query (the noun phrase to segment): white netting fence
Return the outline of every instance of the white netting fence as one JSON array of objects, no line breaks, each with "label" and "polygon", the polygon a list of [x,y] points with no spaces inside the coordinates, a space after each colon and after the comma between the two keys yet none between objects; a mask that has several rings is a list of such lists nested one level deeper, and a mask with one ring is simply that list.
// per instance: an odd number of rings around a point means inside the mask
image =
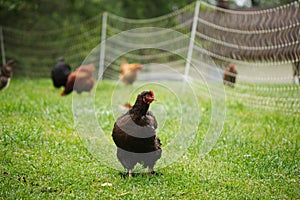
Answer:
[{"label": "white netting fence", "polygon": [[[118,79],[119,68],[122,59],[126,58],[128,62],[136,62],[144,64],[151,63],[158,63],[170,66],[178,72],[182,73],[183,77],[193,79],[193,68],[189,68],[189,64],[199,65],[203,73],[209,76],[213,67],[217,66],[222,74],[224,67],[230,63],[236,64],[238,73],[236,88],[226,90],[228,98],[235,98],[248,106],[277,110],[292,114],[300,114],[300,86],[294,83],[299,74],[300,48],[299,40],[300,36],[300,0],[283,6],[266,10],[248,11],[240,11],[228,10],[212,6],[202,2],[195,2],[177,11],[164,16],[151,19],[137,20],[123,18],[110,13],[99,15],[78,25],[57,30],[42,32],[26,32],[6,27],[2,27],[6,58],[13,58],[19,63],[15,72],[16,76],[43,77],[49,77],[50,71],[55,64],[58,57],[63,56],[73,69],[80,65],[89,52],[102,41],[115,36],[122,32],[134,29],[152,27],[158,27],[166,29],[155,32],[126,32],[126,40],[120,39],[108,44],[102,43],[102,52],[94,58],[99,60],[100,65],[109,65],[103,76],[104,79]],[[145,41],[154,36],[164,39],[164,46],[180,44],[176,50],[176,54],[155,48],[148,48],[131,51],[124,54],[126,48],[134,49],[128,38]],[[154,65],[148,65],[139,76],[139,80],[163,79],[182,80],[182,77],[164,70]],[[203,54],[211,57],[217,65],[202,64]],[[179,32],[178,37],[170,38],[168,29]],[[185,39],[180,36],[182,34],[191,38],[189,45],[180,41]],[[199,85],[199,94],[208,95],[206,90]],[[201,83],[204,80],[193,80]],[[298,62],[298,73],[296,67]],[[120,57],[116,60],[112,58]]]}]

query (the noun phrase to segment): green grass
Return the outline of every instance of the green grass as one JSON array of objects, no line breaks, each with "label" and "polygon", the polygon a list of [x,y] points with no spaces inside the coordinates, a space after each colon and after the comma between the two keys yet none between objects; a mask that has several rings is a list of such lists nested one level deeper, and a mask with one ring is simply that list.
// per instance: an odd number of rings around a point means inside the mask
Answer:
[{"label": "green grass", "polygon": [[[300,160],[299,142],[300,138],[300,123],[299,116],[286,115],[281,112],[273,112],[245,106],[241,103],[236,104],[234,99],[227,99],[227,106],[225,123],[222,134],[212,151],[203,158],[198,155],[199,141],[195,141],[184,155],[172,165],[158,169],[159,175],[150,177],[140,174],[132,178],[123,178],[118,170],[109,168],[87,150],[74,126],[74,119],[72,109],[72,95],[64,97],[59,97],[59,90],[54,89],[49,79],[30,80],[26,79],[13,79],[9,88],[0,92],[1,101],[0,110],[0,199],[300,199]],[[105,134],[109,135],[113,126],[114,118],[111,112],[104,112],[107,105],[111,103],[110,95],[115,86],[107,82],[97,88],[96,106],[98,117]],[[199,134],[207,128],[210,115],[210,103],[199,98],[203,111],[202,115],[203,123],[199,124],[198,130]],[[179,127],[172,127],[171,121],[166,121],[164,127],[158,131],[165,145],[171,137],[172,133]],[[160,96],[160,102],[168,101],[171,106],[177,106],[176,100],[169,100],[167,95],[160,94],[160,88],[155,88],[156,95]],[[173,113],[169,118],[175,118]]]}]

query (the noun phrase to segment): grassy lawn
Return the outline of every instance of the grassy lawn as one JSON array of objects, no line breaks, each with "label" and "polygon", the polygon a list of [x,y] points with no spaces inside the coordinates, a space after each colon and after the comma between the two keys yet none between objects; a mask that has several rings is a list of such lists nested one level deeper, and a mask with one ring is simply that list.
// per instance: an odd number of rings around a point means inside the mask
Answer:
[{"label": "grassy lawn", "polygon": [[[64,97],[59,97],[59,90],[54,89],[50,79],[29,80],[25,79],[13,79],[8,89],[0,92],[1,101],[0,108],[0,199],[300,199],[300,152],[299,148],[300,136],[300,124],[299,115],[286,115],[279,111],[269,111],[237,103],[233,98],[228,97],[226,104],[226,116],[222,134],[211,152],[205,156],[198,156],[198,150],[201,137],[197,138],[189,147],[187,152],[174,163],[158,170],[158,175],[151,177],[140,174],[132,178],[125,178],[120,175],[121,171],[110,168],[90,152],[83,143],[79,133],[74,127],[74,118],[72,108],[72,95]],[[104,83],[97,90],[96,107],[103,111],[111,102],[111,91],[116,88],[109,83]],[[157,131],[165,145],[172,138],[172,134],[179,128],[171,125],[174,115],[169,113],[163,127]],[[101,112],[96,109],[96,114],[103,130],[109,136],[111,132],[115,118],[112,112]],[[202,122],[197,129],[199,133],[207,129],[210,115],[210,103],[197,96],[202,108]],[[170,107],[178,105],[177,99],[168,99],[168,95],[158,87],[155,91],[161,102],[168,101]],[[83,96],[89,96],[86,92]]]}]

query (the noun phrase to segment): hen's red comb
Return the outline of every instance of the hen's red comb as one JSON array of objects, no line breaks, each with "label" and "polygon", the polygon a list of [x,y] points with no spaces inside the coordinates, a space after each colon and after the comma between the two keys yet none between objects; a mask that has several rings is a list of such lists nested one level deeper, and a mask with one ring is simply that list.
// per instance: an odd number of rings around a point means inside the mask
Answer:
[{"label": "hen's red comb", "polygon": [[149,91],[152,96],[154,97],[154,94],[152,90],[150,89]]}]

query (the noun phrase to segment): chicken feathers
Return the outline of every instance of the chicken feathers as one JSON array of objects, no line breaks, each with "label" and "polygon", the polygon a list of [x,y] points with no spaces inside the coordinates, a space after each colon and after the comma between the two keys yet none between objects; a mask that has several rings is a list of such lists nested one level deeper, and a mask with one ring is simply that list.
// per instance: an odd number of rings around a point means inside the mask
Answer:
[{"label": "chicken feathers", "polygon": [[151,90],[149,91],[144,91],[138,95],[135,103],[129,111],[118,118],[114,125],[112,136],[115,143],[117,147],[117,157],[123,166],[128,172],[128,176],[132,176],[132,171],[136,164],[139,163],[149,170],[149,175],[152,175],[154,173],[153,168],[156,162],[161,156],[162,151],[160,139],[156,135],[157,122],[155,117],[152,112],[148,110],[150,105],[154,99],[154,94]]},{"label": "chicken feathers", "polygon": [[15,65],[15,61],[13,60],[9,60],[5,66],[0,66],[0,90],[4,90],[5,89],[9,86],[10,80],[12,76],[13,66]]},{"label": "chicken feathers", "polygon": [[124,58],[123,60],[120,67],[120,79],[123,83],[127,85],[129,84],[133,84],[133,82],[135,82],[137,78],[137,76],[139,72],[142,68],[142,65],[138,63],[128,64],[126,60]]},{"label": "chicken feathers", "polygon": [[[93,76],[94,72],[94,64],[87,64],[89,65],[84,65],[77,68],[76,71],[72,72],[68,77],[65,87],[64,91],[62,91],[61,96],[66,95],[70,93],[74,90],[79,94],[85,91],[89,92],[93,88],[94,84],[95,81]],[[75,83],[76,80],[76,85]]]},{"label": "chicken feathers", "polygon": [[236,81],[237,71],[234,64],[230,64],[229,66],[225,68],[224,73],[223,80],[224,84],[229,86],[234,87]]}]

